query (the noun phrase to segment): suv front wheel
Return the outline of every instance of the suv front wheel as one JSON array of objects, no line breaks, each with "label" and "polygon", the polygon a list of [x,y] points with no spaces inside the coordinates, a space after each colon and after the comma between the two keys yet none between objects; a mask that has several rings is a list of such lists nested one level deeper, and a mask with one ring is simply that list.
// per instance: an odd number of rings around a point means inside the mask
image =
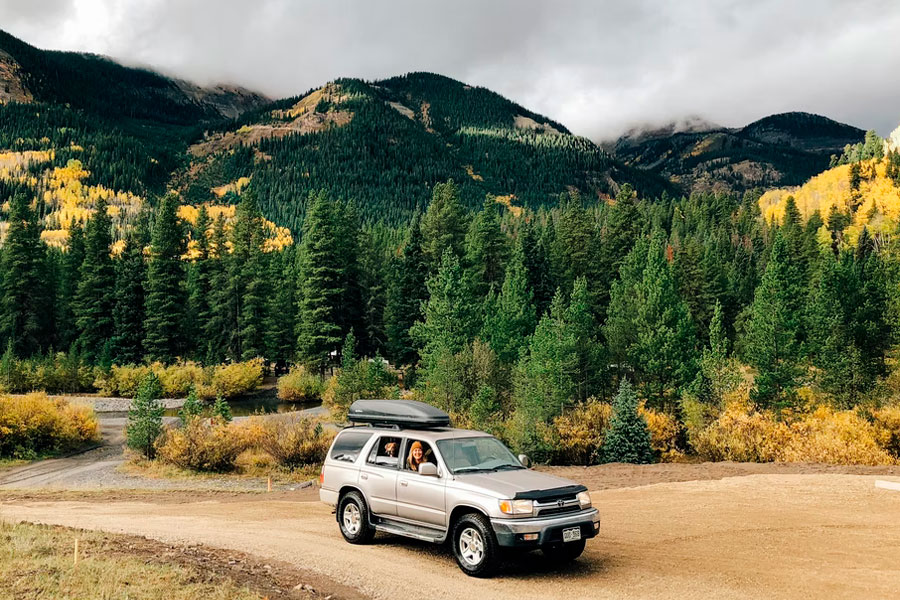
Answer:
[{"label": "suv front wheel", "polygon": [[468,575],[478,577],[486,577],[491,575],[496,568],[499,550],[489,521],[483,515],[476,513],[469,513],[458,519],[453,528],[452,537],[453,551],[460,568]]},{"label": "suv front wheel", "polygon": [[337,514],[341,532],[346,541],[352,544],[365,544],[370,542],[376,533],[370,522],[367,506],[361,494],[353,490],[340,498]]}]

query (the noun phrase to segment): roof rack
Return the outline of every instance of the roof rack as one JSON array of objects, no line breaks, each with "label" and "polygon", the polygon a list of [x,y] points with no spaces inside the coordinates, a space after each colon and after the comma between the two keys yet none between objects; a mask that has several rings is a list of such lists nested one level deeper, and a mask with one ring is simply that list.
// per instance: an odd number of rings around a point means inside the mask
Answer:
[{"label": "roof rack", "polygon": [[365,399],[355,401],[350,407],[348,414],[348,420],[354,424],[365,424],[384,427],[425,429],[445,427],[450,426],[450,419],[447,413],[433,406],[418,401],[406,400]]}]

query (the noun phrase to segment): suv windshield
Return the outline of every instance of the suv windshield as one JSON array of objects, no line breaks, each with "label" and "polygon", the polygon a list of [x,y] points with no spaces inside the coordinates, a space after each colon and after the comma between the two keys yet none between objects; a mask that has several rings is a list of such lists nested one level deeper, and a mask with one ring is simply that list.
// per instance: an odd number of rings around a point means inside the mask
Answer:
[{"label": "suv windshield", "polygon": [[436,442],[441,454],[450,471],[457,474],[464,473],[520,469],[524,468],[514,455],[504,444],[494,437],[482,436],[478,437],[447,439]]}]

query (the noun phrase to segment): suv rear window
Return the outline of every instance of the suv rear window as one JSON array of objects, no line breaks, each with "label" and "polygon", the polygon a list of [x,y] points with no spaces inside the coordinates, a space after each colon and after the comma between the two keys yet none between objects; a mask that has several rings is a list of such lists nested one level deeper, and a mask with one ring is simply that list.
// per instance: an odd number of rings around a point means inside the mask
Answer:
[{"label": "suv rear window", "polygon": [[330,457],[335,460],[350,462],[355,462],[360,452],[372,435],[372,431],[351,431],[343,431],[335,441],[332,447]]}]

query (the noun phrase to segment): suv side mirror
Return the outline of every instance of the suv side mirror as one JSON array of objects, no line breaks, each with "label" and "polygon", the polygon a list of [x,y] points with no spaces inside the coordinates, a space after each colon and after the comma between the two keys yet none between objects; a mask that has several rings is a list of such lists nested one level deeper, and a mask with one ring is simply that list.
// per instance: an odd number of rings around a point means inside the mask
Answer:
[{"label": "suv side mirror", "polygon": [[524,454],[519,454],[518,457],[519,462],[526,468],[530,468],[531,464],[531,462],[528,456]]},{"label": "suv side mirror", "polygon": [[434,463],[427,462],[421,463],[418,467],[418,474],[426,476],[432,476],[436,477],[438,474],[437,467]]}]

